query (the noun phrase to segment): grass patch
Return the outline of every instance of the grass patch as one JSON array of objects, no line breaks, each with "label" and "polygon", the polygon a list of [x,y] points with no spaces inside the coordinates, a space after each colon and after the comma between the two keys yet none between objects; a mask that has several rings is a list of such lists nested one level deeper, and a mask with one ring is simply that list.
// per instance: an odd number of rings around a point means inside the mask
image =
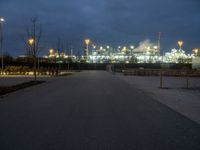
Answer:
[{"label": "grass patch", "polygon": [[44,83],[46,81],[28,81],[30,82],[26,82],[19,84],[11,86],[0,86],[0,96],[7,94],[12,92],[17,91],[21,89],[23,89],[36,85]]}]

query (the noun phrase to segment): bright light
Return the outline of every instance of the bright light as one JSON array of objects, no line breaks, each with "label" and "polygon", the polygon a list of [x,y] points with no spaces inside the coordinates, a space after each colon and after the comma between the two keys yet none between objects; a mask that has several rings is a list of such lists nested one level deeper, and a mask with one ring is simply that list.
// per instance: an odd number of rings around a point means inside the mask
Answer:
[{"label": "bright light", "polygon": [[193,50],[196,56],[198,56],[198,51],[200,51],[196,48]]},{"label": "bright light", "polygon": [[32,38],[31,37],[28,41],[29,45],[31,45],[32,46],[34,42],[34,39]]},{"label": "bright light", "polygon": [[107,49],[110,49],[110,46],[107,46]]},{"label": "bright light", "polygon": [[4,18],[0,18],[0,21],[3,22],[6,20]]},{"label": "bright light", "polygon": [[90,44],[90,39],[85,39],[85,44],[88,45]]},{"label": "bright light", "polygon": [[127,51],[127,47],[123,47],[122,52],[126,52]]},{"label": "bright light", "polygon": [[54,55],[54,49],[52,47],[49,51],[50,55]]},{"label": "bright light", "polygon": [[93,45],[93,48],[96,49],[96,45]]},{"label": "bright light", "polygon": [[178,40],[178,44],[179,46],[181,50],[184,42],[180,40],[179,42]]},{"label": "bright light", "polygon": [[154,46],[154,49],[158,49],[158,46]]},{"label": "bright light", "polygon": [[131,49],[135,49],[134,48],[133,44],[132,46],[130,46]]}]

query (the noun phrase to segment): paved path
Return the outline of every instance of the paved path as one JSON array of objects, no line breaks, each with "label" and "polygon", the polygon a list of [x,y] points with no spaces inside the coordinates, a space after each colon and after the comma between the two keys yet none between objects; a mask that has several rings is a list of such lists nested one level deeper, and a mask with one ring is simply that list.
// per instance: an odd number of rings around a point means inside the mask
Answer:
[{"label": "paved path", "polygon": [[116,76],[105,72],[97,72],[84,72],[74,76],[53,79],[44,84],[11,94],[0,100],[0,150],[90,150],[200,150],[200,126],[194,122],[175,112],[154,100],[140,90],[134,88]]}]

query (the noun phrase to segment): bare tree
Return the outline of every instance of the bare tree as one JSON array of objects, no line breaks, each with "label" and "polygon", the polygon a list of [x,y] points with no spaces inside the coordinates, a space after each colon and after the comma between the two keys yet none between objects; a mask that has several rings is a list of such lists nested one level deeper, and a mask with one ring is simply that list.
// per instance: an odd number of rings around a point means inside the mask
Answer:
[{"label": "bare tree", "polygon": [[41,47],[40,45],[41,39],[43,32],[42,27],[39,23],[38,25],[38,19],[39,18],[35,17],[31,19],[31,25],[27,27],[26,28],[26,35],[24,36],[22,36],[24,42],[28,50],[28,55],[33,59],[34,67],[34,79],[37,80],[37,74],[36,70],[37,64],[37,56]]}]

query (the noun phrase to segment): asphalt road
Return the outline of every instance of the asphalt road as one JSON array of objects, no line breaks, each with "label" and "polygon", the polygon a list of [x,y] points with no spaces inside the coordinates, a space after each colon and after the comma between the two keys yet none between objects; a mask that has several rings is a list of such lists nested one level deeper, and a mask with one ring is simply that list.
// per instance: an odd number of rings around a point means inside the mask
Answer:
[{"label": "asphalt road", "polygon": [[75,76],[67,77],[55,78],[44,84],[13,93],[5,97],[0,99],[0,150],[200,150],[200,125],[199,125],[165,106],[161,104],[142,91],[131,86],[116,76],[105,72],[97,72],[83,72]]}]

